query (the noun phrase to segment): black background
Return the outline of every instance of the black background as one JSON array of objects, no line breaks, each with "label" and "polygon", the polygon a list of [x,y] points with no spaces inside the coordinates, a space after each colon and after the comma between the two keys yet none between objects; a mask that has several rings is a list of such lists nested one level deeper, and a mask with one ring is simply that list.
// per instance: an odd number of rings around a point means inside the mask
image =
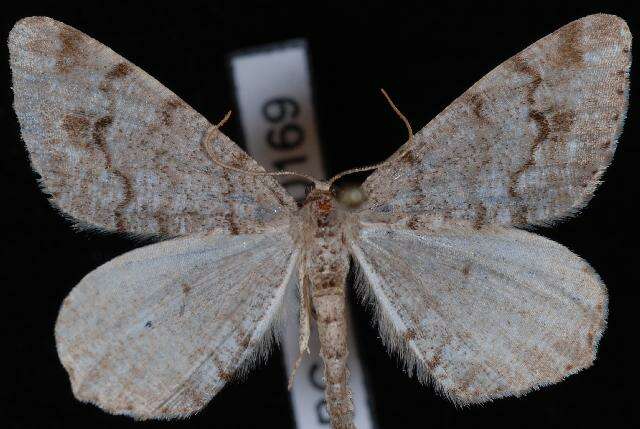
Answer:
[{"label": "black background", "polygon": [[[633,33],[640,34],[640,17],[627,6],[610,3],[599,6],[583,2],[571,6],[560,2],[524,5],[519,2],[466,6],[454,1],[438,7],[427,7],[425,2],[331,2],[311,7],[304,2],[217,2],[204,6],[181,1],[166,7],[108,2],[101,6],[51,4],[41,7],[24,1],[12,11],[3,10],[2,23],[3,54],[2,149],[1,159],[4,243],[1,274],[5,321],[2,325],[4,341],[3,418],[12,427],[291,427],[293,423],[280,352],[242,382],[231,383],[199,414],[185,421],[141,422],[110,415],[73,399],[66,373],[56,357],[53,326],[62,298],[86,273],[114,257],[142,244],[125,238],[76,232],[50,207],[36,185],[35,175],[30,169],[13,111],[5,36],[17,19],[31,15],[48,15],[84,31],[149,72],[212,121],[217,121],[234,103],[225,57],[234,50],[303,36],[310,45],[317,114],[326,163],[331,173],[355,166],[381,161],[405,141],[405,131],[378,93],[380,86],[386,88],[417,130],[456,97],[496,65],[538,39],[574,19],[596,12],[614,13],[626,19]],[[460,409],[405,375],[393,357],[388,356],[370,322],[370,314],[358,306],[355,311],[359,342],[379,427],[588,427],[597,422],[628,428],[636,416],[633,408],[637,306],[637,247],[631,237],[637,217],[632,209],[636,196],[639,128],[635,72],[639,68],[634,60],[630,108],[616,156],[592,202],[579,217],[539,232],[567,246],[592,264],[607,284],[610,294],[610,316],[595,366],[558,384],[520,398]],[[237,118],[224,131],[241,145],[243,141]]]}]

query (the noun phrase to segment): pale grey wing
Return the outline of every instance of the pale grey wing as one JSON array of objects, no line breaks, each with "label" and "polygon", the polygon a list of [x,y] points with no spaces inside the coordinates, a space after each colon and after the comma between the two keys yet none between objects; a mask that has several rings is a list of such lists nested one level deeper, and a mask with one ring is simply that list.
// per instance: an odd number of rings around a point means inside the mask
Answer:
[{"label": "pale grey wing", "polygon": [[350,245],[365,280],[360,291],[375,304],[382,337],[389,348],[400,353],[422,382],[432,379],[446,396],[458,403],[478,403],[505,396],[524,394],[540,386],[556,382],[592,364],[596,355],[597,344],[605,327],[607,310],[607,292],[599,277],[587,263],[564,247],[547,239],[521,230],[490,227],[478,231],[458,225],[419,232],[392,225],[365,224]]},{"label": "pale grey wing", "polygon": [[571,215],[588,203],[604,171],[612,159],[626,114],[629,86],[631,35],[625,22],[618,17],[600,14],[579,19],[543,38],[494,69],[449,106],[418,133],[408,154],[397,158],[406,145],[396,153],[394,161],[373,173],[363,184],[369,198],[363,209],[378,213],[397,213],[416,216],[437,214],[445,218],[464,219],[479,226],[485,224],[522,225],[543,224]]},{"label": "pale grey wing", "polygon": [[273,336],[274,323],[282,310],[284,294],[297,261],[298,254],[286,230],[278,228],[260,234],[238,235],[218,233],[185,237],[137,249],[113,260],[90,273],[73,289],[61,307],[55,331],[59,357],[69,374],[74,394],[79,400],[90,402],[111,413],[128,415],[143,419],[187,416],[199,410],[230,380],[234,373],[250,364],[257,355],[263,354]]},{"label": "pale grey wing", "polygon": [[[17,22],[9,36],[10,60],[13,78],[14,106],[33,167],[40,174],[43,190],[51,195],[52,203],[79,222],[89,226],[140,234],[158,234],[172,236],[219,228],[235,233],[249,232],[277,218],[288,216],[296,203],[273,178],[233,172],[212,164],[202,146],[202,139],[210,123],[173,93],[143,71],[105,46],[72,27],[46,17],[30,17]],[[236,166],[254,170],[261,168],[222,133],[212,146],[222,160]]]}]

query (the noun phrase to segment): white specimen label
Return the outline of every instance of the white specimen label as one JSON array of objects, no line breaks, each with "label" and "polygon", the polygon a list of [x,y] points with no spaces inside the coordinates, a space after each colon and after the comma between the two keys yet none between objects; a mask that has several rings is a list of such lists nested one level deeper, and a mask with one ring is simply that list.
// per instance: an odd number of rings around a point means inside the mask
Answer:
[{"label": "white specimen label", "polygon": [[[307,174],[320,179],[325,177],[312,99],[311,82],[306,43],[301,39],[289,42],[261,47],[231,55],[230,61],[240,118],[248,154],[268,170],[291,170]],[[309,346],[310,354],[306,355],[298,370],[292,390],[292,401],[297,424],[300,429],[330,428],[324,395],[323,366],[319,353],[318,336],[313,326]],[[348,322],[350,382],[355,410],[354,419],[356,426],[361,429],[373,428],[372,417],[366,395],[362,371],[352,329],[353,324]],[[291,371],[298,354],[298,314],[289,310],[283,348],[287,370]],[[280,181],[297,200],[303,200],[306,183],[298,178],[283,177]]]}]

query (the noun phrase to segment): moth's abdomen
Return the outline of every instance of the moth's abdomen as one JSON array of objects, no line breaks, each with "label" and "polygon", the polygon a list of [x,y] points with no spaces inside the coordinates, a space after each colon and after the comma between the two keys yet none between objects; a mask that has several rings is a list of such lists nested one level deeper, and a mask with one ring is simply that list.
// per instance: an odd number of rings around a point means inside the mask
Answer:
[{"label": "moth's abdomen", "polygon": [[353,406],[350,389],[348,385],[349,371],[346,364],[348,355],[347,342],[347,330],[345,312],[344,276],[340,279],[343,287],[339,288],[324,289],[312,287],[312,303],[316,316],[320,346],[320,351],[324,364],[325,393],[328,411],[334,428],[353,428]]},{"label": "moth's abdomen", "polygon": [[346,365],[348,353],[347,344],[347,330],[345,312],[345,283],[349,260],[346,252],[335,249],[318,247],[308,256],[307,265],[311,286],[311,300],[317,323],[320,346],[320,353],[324,362],[325,394],[333,428],[348,428],[353,427],[352,419],[353,409],[350,389],[348,385],[349,372]]}]

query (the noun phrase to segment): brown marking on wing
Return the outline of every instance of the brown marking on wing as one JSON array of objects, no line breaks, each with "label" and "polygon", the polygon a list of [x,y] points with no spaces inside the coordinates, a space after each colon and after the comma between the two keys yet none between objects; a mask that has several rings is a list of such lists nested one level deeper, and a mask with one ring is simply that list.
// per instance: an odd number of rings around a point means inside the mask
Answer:
[{"label": "brown marking on wing", "polygon": [[78,113],[69,113],[64,116],[62,120],[61,127],[67,134],[70,143],[76,146],[84,147],[88,144],[87,140],[90,134],[91,122],[90,118],[85,115]]},{"label": "brown marking on wing", "polygon": [[528,210],[526,206],[520,207],[510,207],[509,210],[512,221],[513,224],[520,225],[526,224],[528,221]]},{"label": "brown marking on wing", "polygon": [[[51,42],[47,39],[34,37],[36,38],[30,38],[27,43],[27,47],[29,51],[48,57],[52,50]],[[44,22],[46,25],[46,20],[42,17],[31,17],[27,19],[29,19],[30,23],[35,25],[37,27],[41,26]]]},{"label": "brown marking on wing", "polygon": [[224,215],[224,217],[228,225],[231,235],[238,235],[240,232],[237,221],[236,217],[233,213],[229,212]]},{"label": "brown marking on wing", "polygon": [[124,231],[128,228],[123,214],[124,210],[131,202],[135,194],[129,177],[120,170],[113,166],[113,161],[106,142],[106,133],[108,129],[114,122],[113,117],[115,114],[115,97],[113,85],[114,80],[122,79],[131,73],[133,69],[131,65],[123,61],[113,65],[105,74],[104,78],[98,87],[106,95],[108,102],[108,114],[97,120],[94,126],[93,139],[105,157],[106,169],[119,178],[123,186],[123,198],[114,209],[114,213],[117,230]]},{"label": "brown marking on wing", "polygon": [[190,285],[186,283],[182,283],[181,286],[182,290],[184,295],[186,295],[191,291],[191,287]]},{"label": "brown marking on wing", "polygon": [[553,131],[557,134],[565,134],[571,131],[573,125],[575,120],[575,112],[568,110],[563,110],[555,113],[551,118],[550,124]]},{"label": "brown marking on wing", "polygon": [[92,137],[93,135],[93,143],[99,148],[103,155],[105,160],[105,169],[110,170],[112,167],[112,161],[110,153],[109,153],[105,138],[105,131],[113,122],[112,116],[108,115],[100,118],[94,123]]},{"label": "brown marking on wing", "polygon": [[168,232],[169,218],[161,212],[154,212],[152,216],[156,220],[157,226],[157,230],[159,235],[166,235]]},{"label": "brown marking on wing", "polygon": [[[223,367],[223,365],[218,356],[214,351],[210,356],[210,358],[214,364],[217,369],[218,377],[222,380],[226,382],[230,381],[233,377],[233,373],[226,371]],[[205,350],[198,350],[198,354],[203,354]]]},{"label": "brown marking on wing", "polygon": [[462,272],[465,277],[468,277],[470,273],[470,268],[471,268],[470,264],[465,264],[462,269]]},{"label": "brown marking on wing", "polygon": [[484,107],[484,100],[482,94],[478,93],[473,93],[469,95],[469,102],[472,107],[472,111],[474,115],[479,121],[479,122],[484,123],[488,122],[488,118],[486,116],[483,111]]},{"label": "brown marking on wing", "polygon": [[405,340],[408,341],[410,341],[416,338],[417,334],[416,333],[413,329],[408,329],[403,335]]},{"label": "brown marking on wing", "polygon": [[487,211],[485,205],[479,202],[475,207],[475,218],[473,222],[473,228],[477,230],[481,229],[484,225],[486,220]]},{"label": "brown marking on wing", "polygon": [[129,204],[133,200],[134,192],[131,183],[128,177],[119,170],[113,168],[113,174],[119,177],[123,184],[124,188],[124,196],[120,203],[116,207],[115,212],[117,229],[120,231],[126,231],[126,223],[123,217],[123,211]]},{"label": "brown marking on wing", "polygon": [[550,131],[550,125],[544,114],[539,110],[535,109],[535,92],[542,82],[542,79],[538,72],[525,61],[519,54],[511,58],[516,71],[529,75],[532,79],[527,86],[526,100],[529,108],[529,118],[536,123],[538,131],[529,151],[530,154],[527,160],[514,172],[510,176],[509,195],[515,198],[520,197],[516,189],[518,180],[524,172],[535,164],[535,154],[538,147],[548,138]]},{"label": "brown marking on wing", "polygon": [[526,98],[529,105],[535,104],[535,100],[534,96],[535,92],[541,83],[542,79],[540,75],[533,67],[528,64],[524,58],[520,55],[516,55],[510,59],[513,67],[516,72],[528,75],[531,77],[531,81],[527,85],[527,91]]},{"label": "brown marking on wing", "polygon": [[82,45],[83,45],[83,34],[69,26],[60,26],[59,39],[61,48],[56,59],[56,67],[58,72],[62,74],[66,74],[86,61],[87,57]]},{"label": "brown marking on wing", "polygon": [[241,350],[245,350],[251,345],[250,336],[246,335],[240,339],[239,343]]},{"label": "brown marking on wing", "polygon": [[416,230],[419,228],[420,224],[420,223],[419,219],[415,216],[412,216],[407,222],[407,227],[412,230]]},{"label": "brown marking on wing", "polygon": [[426,363],[429,370],[433,370],[436,367],[440,365],[441,361],[441,351],[437,350],[434,354],[433,358],[432,358]]},{"label": "brown marking on wing", "polygon": [[534,140],[534,144],[531,149],[532,158],[537,148],[548,136],[550,129],[548,121],[542,112],[537,110],[531,110],[528,116],[537,123],[538,127],[538,134]]},{"label": "brown marking on wing", "polygon": [[226,382],[228,382],[232,380],[233,378],[233,374],[228,372],[221,369],[218,370],[218,375],[220,379]]},{"label": "brown marking on wing", "polygon": [[163,124],[168,127],[173,126],[173,120],[174,114],[177,109],[185,106],[185,103],[177,97],[173,97],[163,101],[161,105],[159,115]]},{"label": "brown marking on wing", "polygon": [[558,33],[560,45],[552,58],[557,68],[571,68],[582,67],[583,63],[583,58],[582,33],[583,25],[581,21],[574,21],[565,26],[562,31]]},{"label": "brown marking on wing", "polygon": [[112,67],[110,71],[105,74],[105,78],[110,80],[113,79],[117,79],[122,78],[128,75],[132,71],[132,67],[126,62],[121,62]]},{"label": "brown marking on wing", "polygon": [[409,165],[414,165],[419,162],[418,158],[414,155],[412,150],[407,150],[401,159],[404,162]]},{"label": "brown marking on wing", "polygon": [[114,210],[114,214],[116,218],[116,226],[118,230],[122,231],[126,230],[126,224],[122,213],[125,207],[132,201],[134,194],[132,186],[128,177],[119,170],[113,167],[112,158],[106,143],[106,130],[113,124],[113,120],[112,116],[108,115],[102,117],[95,122],[93,129],[93,143],[99,148],[103,155],[105,160],[105,169],[120,179],[123,185],[123,191],[124,195],[122,199],[116,206]]}]

